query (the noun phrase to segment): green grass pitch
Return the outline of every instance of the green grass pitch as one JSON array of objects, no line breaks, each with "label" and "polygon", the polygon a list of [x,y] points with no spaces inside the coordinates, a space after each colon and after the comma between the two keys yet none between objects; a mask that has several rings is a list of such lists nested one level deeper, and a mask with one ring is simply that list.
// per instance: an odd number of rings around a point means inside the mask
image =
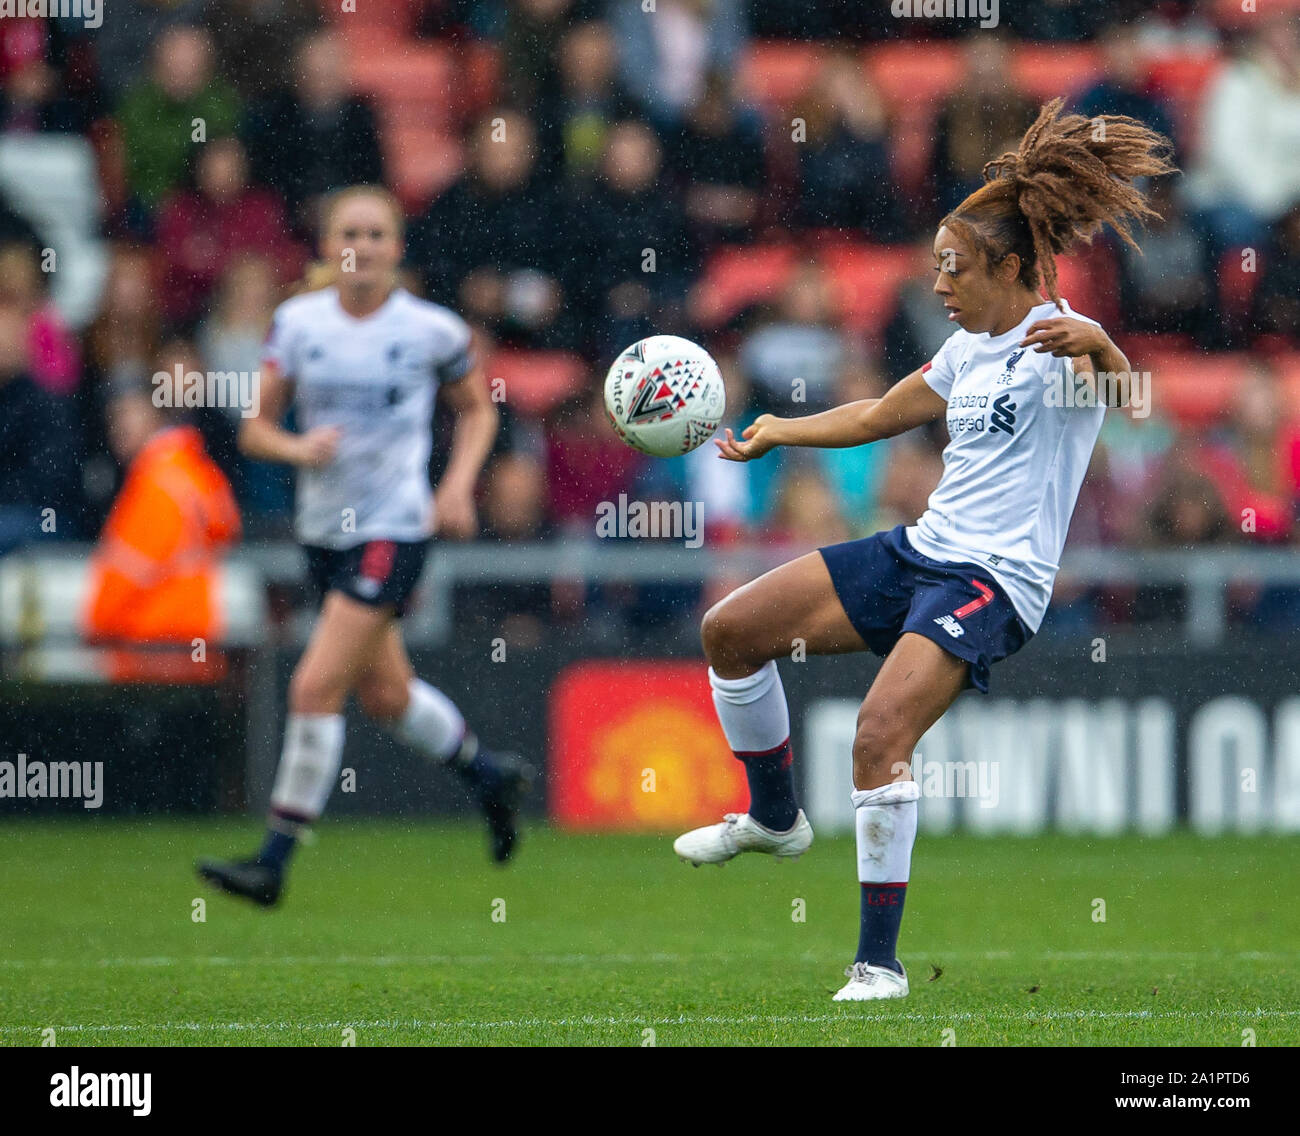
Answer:
[{"label": "green grass pitch", "polygon": [[[482,833],[471,825],[323,822],[315,844],[301,851],[283,906],[265,913],[202,887],[191,872],[196,855],[244,853],[259,836],[255,822],[169,821],[5,822],[0,832],[0,1045],[39,1045],[48,1027],[60,1045],[341,1045],[354,1030],[355,1044],[864,1045],[1241,1045],[1246,1029],[1264,1046],[1300,1044],[1300,841],[1276,837],[1123,839],[920,837],[900,950],[912,979],[912,997],[897,1002],[839,1005],[829,1000],[856,945],[857,895],[852,841],[824,839],[794,865],[754,855],[697,871],[675,860],[668,838],[568,835],[538,827],[527,833],[518,862],[505,870],[487,864]],[[206,922],[192,918],[198,897],[206,900]],[[1105,902],[1105,922],[1093,919],[1097,899]]]}]

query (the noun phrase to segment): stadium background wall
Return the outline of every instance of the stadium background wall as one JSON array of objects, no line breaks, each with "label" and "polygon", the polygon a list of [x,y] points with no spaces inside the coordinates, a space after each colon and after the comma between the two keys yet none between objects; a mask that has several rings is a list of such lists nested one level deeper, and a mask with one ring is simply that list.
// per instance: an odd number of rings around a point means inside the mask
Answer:
[{"label": "stadium background wall", "polygon": [[[1229,649],[1199,650],[1180,642],[1108,641],[1105,662],[1095,662],[1091,640],[1041,639],[995,669],[991,696],[966,693],[919,747],[927,776],[948,772],[936,795],[923,779],[922,826],[931,829],[1028,833],[1054,828],[1102,834],[1127,830],[1157,832],[1183,823],[1202,831],[1300,831],[1300,694],[1294,648],[1285,641],[1236,641]],[[226,680],[202,687],[132,685],[79,689],[76,716],[67,716],[68,686],[0,683],[1,759],[104,760],[105,804],[94,814],[85,814],[80,801],[0,800],[0,815],[68,813],[98,816],[123,813],[251,811],[264,809],[277,757],[286,689],[297,649],[235,654]],[[583,771],[583,753],[566,752],[560,777],[550,696],[560,676],[577,664],[617,666],[590,711],[602,721],[615,721],[627,700],[618,693],[637,690],[654,705],[657,660],[673,659],[699,668],[697,712],[707,704],[703,665],[685,643],[660,643],[654,654],[628,660],[625,649],[603,661],[588,646],[554,644],[532,650],[511,649],[506,660],[494,663],[485,644],[461,636],[436,651],[413,652],[417,670],[461,700],[490,745],[513,749],[548,772],[532,810],[561,812],[575,770]],[[850,823],[848,748],[859,698],[879,665],[873,657],[813,659],[783,664],[804,803],[822,831]],[[351,711],[343,768],[356,771],[353,792],[335,791],[330,815],[458,816],[469,808],[455,779],[395,743],[373,724]],[[677,819],[668,807],[577,827],[672,828]],[[635,781],[647,765],[643,752],[628,752],[622,773]],[[702,742],[708,761],[728,762],[719,734]],[[639,730],[647,750],[673,741]]]}]

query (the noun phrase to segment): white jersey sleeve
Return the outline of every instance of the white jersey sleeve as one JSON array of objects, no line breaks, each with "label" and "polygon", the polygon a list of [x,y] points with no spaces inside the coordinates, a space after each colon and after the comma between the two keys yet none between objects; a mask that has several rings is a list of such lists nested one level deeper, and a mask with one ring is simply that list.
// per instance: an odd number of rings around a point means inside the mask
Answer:
[{"label": "white jersey sleeve", "polygon": [[923,365],[921,369],[923,378],[935,393],[946,400],[949,396],[956,378],[957,354],[960,349],[959,333],[954,333],[944,343],[931,361]]},{"label": "white jersey sleeve", "polygon": [[447,330],[445,356],[435,363],[435,376],[440,384],[454,383],[462,379],[472,371],[476,361],[472,347],[472,333],[468,324],[454,313],[445,312]]}]

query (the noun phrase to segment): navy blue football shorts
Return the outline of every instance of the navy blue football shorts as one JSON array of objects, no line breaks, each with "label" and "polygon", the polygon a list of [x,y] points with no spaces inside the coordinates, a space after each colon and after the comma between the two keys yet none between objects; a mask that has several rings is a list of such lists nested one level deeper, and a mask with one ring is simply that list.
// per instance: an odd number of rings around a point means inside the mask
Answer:
[{"label": "navy blue football shorts", "polygon": [[946,651],[970,664],[967,685],[987,694],[990,666],[1018,651],[1033,635],[997,582],[979,564],[937,561],[918,552],[907,539],[903,524],[889,531],[820,549],[837,594],[850,621],[874,654],[885,657],[905,632],[913,632],[932,640]]},{"label": "navy blue football shorts", "polygon": [[348,549],[332,549],[315,546],[304,546],[310,579],[320,601],[331,590],[338,591],[359,602],[376,607],[391,606],[398,617],[403,615],[423,570],[429,544],[428,540],[411,542],[373,539]]}]

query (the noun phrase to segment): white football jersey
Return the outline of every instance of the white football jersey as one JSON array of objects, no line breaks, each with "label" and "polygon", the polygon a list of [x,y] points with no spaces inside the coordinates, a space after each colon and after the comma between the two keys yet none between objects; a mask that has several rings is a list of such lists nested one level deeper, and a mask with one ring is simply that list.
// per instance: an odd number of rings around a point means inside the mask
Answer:
[{"label": "white football jersey", "polygon": [[425,539],[433,530],[433,503],[428,474],[435,398],[440,383],[460,380],[471,370],[470,328],[456,313],[397,288],[373,314],[358,320],[343,310],[335,287],[298,295],[278,306],[263,356],[293,382],[298,429],[335,426],[342,432],[334,460],[324,468],[298,470],[296,521],[297,538],[305,544],[342,549],[373,539],[412,541]]},{"label": "white football jersey", "polygon": [[1047,609],[1073,511],[1106,410],[1086,376],[1075,375],[1071,361],[1018,346],[1032,322],[1062,315],[1097,323],[1072,311],[1063,299],[1064,313],[1049,302],[1034,307],[1017,327],[997,337],[956,330],[922,372],[927,384],[946,400],[950,440],[943,453],[944,471],[923,515],[905,531],[916,550],[940,561],[971,561],[984,566],[1001,585],[1030,629],[1037,632]]}]

